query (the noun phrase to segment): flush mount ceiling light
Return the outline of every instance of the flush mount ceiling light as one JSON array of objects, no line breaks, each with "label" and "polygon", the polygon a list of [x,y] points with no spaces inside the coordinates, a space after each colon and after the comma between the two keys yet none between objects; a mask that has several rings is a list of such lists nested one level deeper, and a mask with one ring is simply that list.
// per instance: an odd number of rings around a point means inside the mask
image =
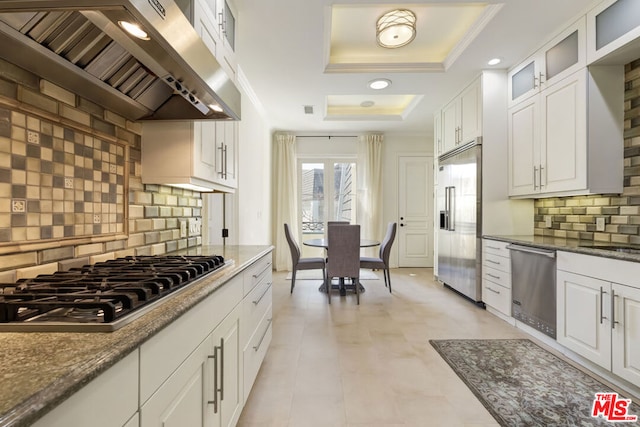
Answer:
[{"label": "flush mount ceiling light", "polygon": [[118,21],[118,24],[128,33],[134,37],[143,40],[150,40],[148,35],[138,24],[125,21]]},{"label": "flush mount ceiling light", "polygon": [[494,58],[490,60],[486,63],[490,66],[499,65],[497,64],[501,63],[501,58]]},{"label": "flush mount ceiling light", "polygon": [[376,90],[379,90],[384,89],[390,86],[392,82],[388,79],[384,79],[380,78],[382,79],[376,79],[372,80],[367,84],[369,88]]},{"label": "flush mount ceiling light", "polygon": [[395,9],[384,14],[378,19],[376,27],[376,38],[379,46],[386,48],[396,48],[404,46],[408,44],[415,38],[416,32],[416,16],[412,11],[405,9]]}]

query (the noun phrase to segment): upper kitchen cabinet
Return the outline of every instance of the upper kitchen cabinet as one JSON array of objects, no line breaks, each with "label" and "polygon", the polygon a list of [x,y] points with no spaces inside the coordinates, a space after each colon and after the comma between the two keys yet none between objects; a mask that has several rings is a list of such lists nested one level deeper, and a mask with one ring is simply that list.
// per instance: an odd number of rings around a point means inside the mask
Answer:
[{"label": "upper kitchen cabinet", "polygon": [[608,193],[621,193],[623,186],[623,98],[619,88],[624,86],[623,69],[618,66],[594,66],[585,68],[547,86],[538,94],[510,108],[508,114],[508,169],[509,195],[517,197],[543,197]]},{"label": "upper kitchen cabinet", "polygon": [[237,186],[237,122],[233,121],[179,121],[177,122],[143,122],[142,145],[142,182],[146,184],[161,184],[202,191],[234,192]]},{"label": "upper kitchen cabinet", "polygon": [[[457,147],[473,140],[482,135],[482,90],[481,79],[478,78],[447,104],[443,108],[439,114],[437,112],[435,120],[440,120],[440,136],[436,135],[436,144],[437,154],[440,155],[452,150]],[[440,118],[436,117],[440,114]]]},{"label": "upper kitchen cabinet", "polygon": [[237,62],[235,52],[235,38],[236,18],[237,14],[231,3],[225,0],[184,0],[180,6],[184,13],[190,21],[197,32],[218,60],[229,76],[235,81],[237,81]]},{"label": "upper kitchen cabinet", "polygon": [[636,0],[605,0],[587,13],[587,53],[589,63],[625,64],[630,61],[637,59],[640,48],[640,3]]},{"label": "upper kitchen cabinet", "polygon": [[508,78],[509,82],[508,91],[509,107],[513,106],[525,100],[538,93],[545,88],[566,77],[585,66],[586,62],[585,32],[585,18],[583,17],[566,29],[533,55],[509,72]]}]

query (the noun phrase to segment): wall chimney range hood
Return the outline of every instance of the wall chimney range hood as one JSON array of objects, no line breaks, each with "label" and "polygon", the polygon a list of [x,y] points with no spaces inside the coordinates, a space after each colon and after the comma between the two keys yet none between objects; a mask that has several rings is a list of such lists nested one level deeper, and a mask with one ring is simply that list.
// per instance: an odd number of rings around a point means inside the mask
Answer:
[{"label": "wall chimney range hood", "polygon": [[[171,0],[0,0],[0,57],[60,86],[124,116],[131,120],[240,120],[240,92],[204,43],[176,3]],[[124,23],[136,24],[146,33],[137,38],[123,29]]]}]

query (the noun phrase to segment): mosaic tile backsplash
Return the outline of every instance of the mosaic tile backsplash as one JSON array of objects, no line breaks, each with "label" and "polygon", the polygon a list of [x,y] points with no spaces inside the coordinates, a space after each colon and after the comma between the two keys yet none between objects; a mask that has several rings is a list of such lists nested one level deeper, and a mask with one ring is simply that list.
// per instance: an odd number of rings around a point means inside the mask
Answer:
[{"label": "mosaic tile backsplash", "polygon": [[[628,244],[640,244],[640,59],[625,65],[625,98],[624,147],[624,185],[623,194],[549,198],[535,200],[535,234],[539,235]],[[598,218],[604,218],[605,231],[597,231],[596,222]],[[547,228],[544,221],[551,216],[552,226]]]},{"label": "mosaic tile backsplash", "polygon": [[124,232],[125,186],[125,147],[39,118],[0,108],[0,197],[5,201],[0,203],[0,243],[68,238]]}]

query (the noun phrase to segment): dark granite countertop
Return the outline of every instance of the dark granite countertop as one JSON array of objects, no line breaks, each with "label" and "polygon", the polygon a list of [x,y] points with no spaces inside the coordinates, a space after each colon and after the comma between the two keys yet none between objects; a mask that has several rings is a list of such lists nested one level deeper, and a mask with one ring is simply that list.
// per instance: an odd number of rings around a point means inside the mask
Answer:
[{"label": "dark granite countertop", "polygon": [[640,262],[640,245],[622,244],[603,242],[597,242],[585,240],[560,238],[555,237],[532,235],[485,235],[484,238],[527,246],[578,253],[615,259],[634,262]]},{"label": "dark granite countertop", "polygon": [[0,333],[0,381],[2,385],[0,392],[0,426],[28,426],[58,405],[93,379],[129,354],[150,338],[260,258],[272,250],[272,246],[206,246],[174,252],[178,254],[217,254],[235,262],[192,284],[177,294],[168,298],[152,310],[129,324],[114,332],[72,333],[44,333],[37,332],[15,333]]}]

